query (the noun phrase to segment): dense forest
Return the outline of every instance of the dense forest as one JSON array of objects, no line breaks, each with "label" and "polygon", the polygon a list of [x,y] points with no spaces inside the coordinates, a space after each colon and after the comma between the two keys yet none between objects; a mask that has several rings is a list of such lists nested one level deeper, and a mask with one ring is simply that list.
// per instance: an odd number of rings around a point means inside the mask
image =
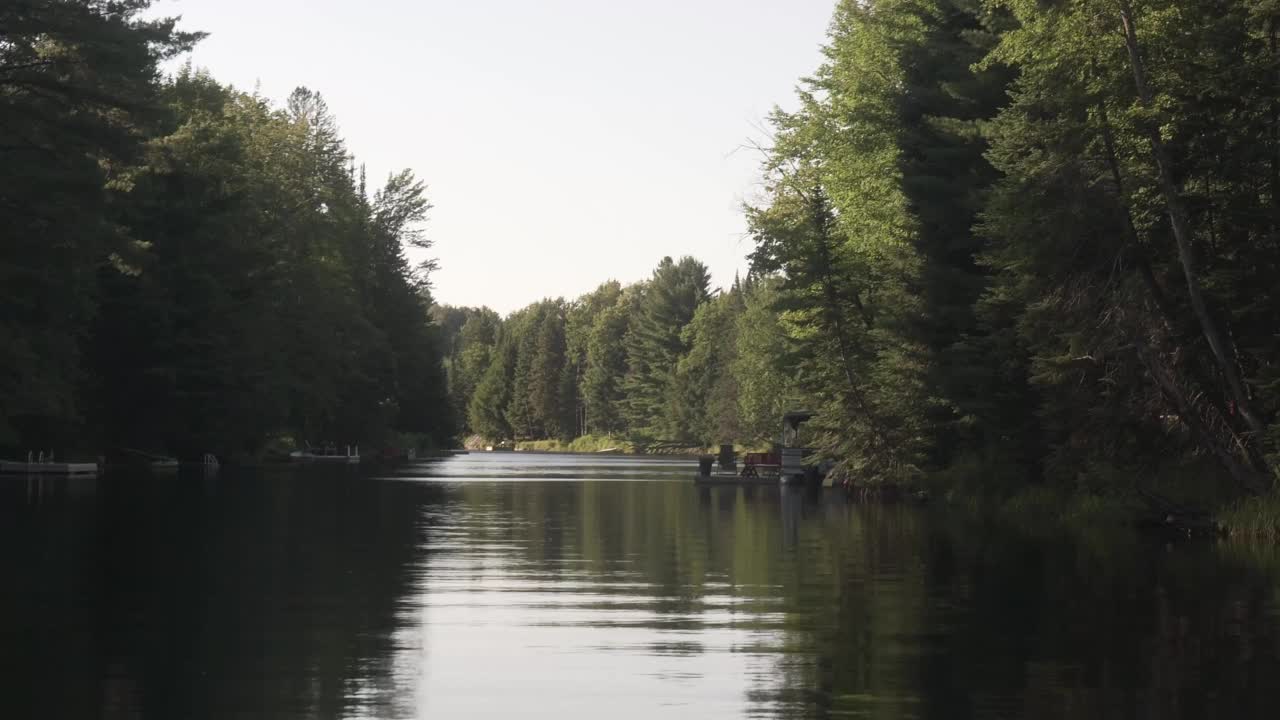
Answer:
[{"label": "dense forest", "polygon": [[543,299],[503,318],[489,309],[438,307],[433,311],[446,336],[446,366],[453,405],[464,413],[459,419],[466,432],[488,439],[571,439],[589,435],[600,445],[703,447],[727,441],[764,446],[777,437],[782,410],[803,397],[786,365],[786,345],[775,306],[780,298],[777,279],[746,279],[725,290],[711,292],[708,268],[689,256],[676,261],[664,257],[649,279],[626,287],[613,280],[572,301]]},{"label": "dense forest", "polygon": [[832,20],[821,67],[800,82],[797,109],[772,113],[770,139],[761,148],[766,190],[745,208],[755,246],[748,275],[728,290],[709,292],[706,269],[693,259],[663,260],[650,279],[626,288],[610,282],[574,301],[543,300],[502,319],[486,309],[440,308],[436,315],[446,330],[450,392],[467,431],[491,438],[571,437],[587,433],[695,443],[768,442],[784,406],[817,409],[814,442],[850,476],[894,481],[937,470],[1008,488],[1040,480],[1080,490],[1182,464],[1214,468],[1242,492],[1270,487],[1280,439],[1280,334],[1280,287],[1280,3],[1227,0],[842,0]]},{"label": "dense forest", "polygon": [[201,39],[167,21],[142,18],[150,2],[32,0],[0,6],[0,448],[144,446],[179,453],[255,453],[281,440],[394,438],[400,432],[439,444],[471,434],[492,440],[597,437],[647,442],[767,444],[785,408],[815,409],[811,441],[849,477],[893,481],[939,471],[1009,490],[1035,481],[1084,490],[1180,466],[1211,468],[1245,494],[1272,486],[1280,435],[1280,3],[1266,0],[842,0],[835,8],[820,67],[798,83],[798,99],[770,116],[771,137],[759,144],[763,189],[744,209],[753,242],[749,270],[729,288],[712,289],[707,268],[693,258],[662,259],[648,280],[629,285],[609,281],[576,300],[546,299],[504,317],[486,309],[433,306],[426,266],[411,267],[405,248],[430,246],[420,229],[429,207],[422,184],[406,171],[371,192],[319,94],[299,88],[282,108],[188,68],[166,76],[160,68]]},{"label": "dense forest", "polygon": [[428,245],[420,230],[429,206],[422,185],[409,171],[394,175],[372,193],[338,133],[337,122],[318,93],[299,87],[282,108],[188,68],[166,77],[160,67],[198,43],[200,35],[178,31],[172,19],[146,19],[149,0],[98,1],[30,0],[0,5],[0,458],[38,448],[93,455],[122,446],[189,457],[208,452],[231,457],[256,455],[274,443],[386,441],[444,444],[453,435],[442,366],[442,338],[430,319],[429,266],[410,267],[405,247]]}]

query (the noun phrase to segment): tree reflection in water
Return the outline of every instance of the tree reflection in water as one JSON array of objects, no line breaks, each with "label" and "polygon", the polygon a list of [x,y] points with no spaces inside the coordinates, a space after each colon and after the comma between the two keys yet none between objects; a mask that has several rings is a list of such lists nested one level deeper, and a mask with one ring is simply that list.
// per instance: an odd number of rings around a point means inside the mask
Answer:
[{"label": "tree reflection in water", "polygon": [[1280,559],[1274,549],[1204,544],[1161,545],[1122,531],[1082,537],[1034,537],[937,508],[853,506],[834,496],[767,487],[694,487],[685,463],[507,455],[421,464],[382,480],[339,473],[167,480],[137,478],[0,484],[0,558],[8,574],[0,595],[0,654],[6,716],[188,718],[263,716],[290,718],[487,716],[576,717],[983,718],[1269,718],[1280,699],[1276,593]]}]

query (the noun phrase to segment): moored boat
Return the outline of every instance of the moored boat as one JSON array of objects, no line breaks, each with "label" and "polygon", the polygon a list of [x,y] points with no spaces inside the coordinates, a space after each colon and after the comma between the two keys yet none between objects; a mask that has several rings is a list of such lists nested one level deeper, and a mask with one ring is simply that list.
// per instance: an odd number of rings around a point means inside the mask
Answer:
[{"label": "moored boat", "polygon": [[816,415],[812,410],[792,410],[783,415],[783,430],[779,441],[771,452],[751,452],[745,454],[742,469],[736,472],[733,445],[721,445],[719,472],[713,469],[717,456],[706,455],[699,458],[699,474],[695,476],[695,482],[702,484],[782,484],[821,483],[825,474],[822,467],[805,462],[815,451],[798,445],[800,426]]}]

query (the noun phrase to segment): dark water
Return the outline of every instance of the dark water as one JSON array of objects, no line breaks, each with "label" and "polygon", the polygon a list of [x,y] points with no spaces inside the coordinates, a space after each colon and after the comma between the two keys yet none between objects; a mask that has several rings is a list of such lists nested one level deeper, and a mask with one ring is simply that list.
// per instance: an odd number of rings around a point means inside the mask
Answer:
[{"label": "dark water", "polygon": [[420,464],[390,476],[365,479],[342,470],[239,477],[32,482],[0,478],[0,718],[740,718],[1272,718],[1280,716],[1280,590],[1273,551],[1199,545],[1164,546],[1117,532],[1116,537],[1046,540],[909,507],[854,507],[838,499],[765,487],[695,489],[688,463],[495,453]]}]

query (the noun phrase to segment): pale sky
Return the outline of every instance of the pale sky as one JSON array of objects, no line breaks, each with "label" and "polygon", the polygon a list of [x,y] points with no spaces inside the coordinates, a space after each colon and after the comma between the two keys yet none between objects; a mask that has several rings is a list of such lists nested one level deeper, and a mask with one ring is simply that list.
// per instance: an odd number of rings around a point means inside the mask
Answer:
[{"label": "pale sky", "polygon": [[695,255],[710,267],[715,285],[728,285],[751,249],[740,204],[758,191],[758,155],[742,145],[759,133],[773,104],[792,107],[796,81],[816,70],[834,0],[158,0],[155,12],[183,17],[182,28],[211,32],[191,58],[222,81],[281,102],[295,86],[304,85],[321,92],[336,115],[349,148],[368,167],[371,191],[392,171],[408,167],[427,183],[433,208],[427,230],[442,268],[432,277],[437,301],[455,305],[486,305],[505,313],[544,297],[574,297],[611,278],[627,283],[645,278],[663,256]]}]

